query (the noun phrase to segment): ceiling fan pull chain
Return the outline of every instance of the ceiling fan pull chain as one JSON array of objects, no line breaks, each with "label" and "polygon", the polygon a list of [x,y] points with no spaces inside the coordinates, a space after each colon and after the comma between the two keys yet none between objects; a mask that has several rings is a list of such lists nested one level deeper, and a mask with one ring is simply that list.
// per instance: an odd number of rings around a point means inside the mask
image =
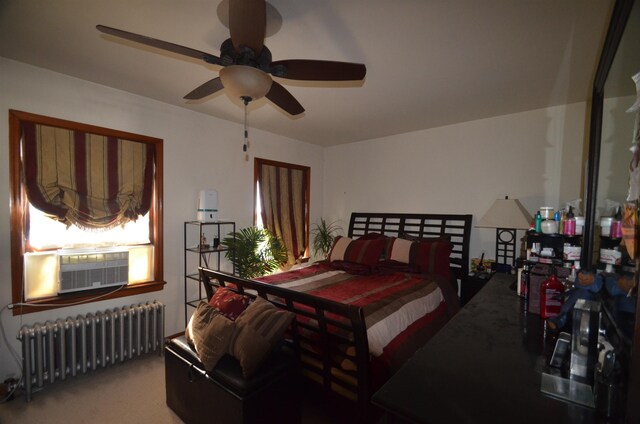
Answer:
[{"label": "ceiling fan pull chain", "polygon": [[243,152],[245,152],[245,161],[248,161],[248,155],[247,151],[249,146],[248,134],[247,125],[247,107],[249,102],[249,98],[248,97],[244,97],[242,98],[244,105],[244,137]]}]

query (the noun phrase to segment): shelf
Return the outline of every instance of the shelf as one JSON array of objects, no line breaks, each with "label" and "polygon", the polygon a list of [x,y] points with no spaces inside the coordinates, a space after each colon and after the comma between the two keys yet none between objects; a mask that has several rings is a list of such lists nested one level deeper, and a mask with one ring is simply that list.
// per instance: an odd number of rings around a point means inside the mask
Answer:
[{"label": "shelf", "polygon": [[584,236],[580,235],[575,235],[571,236],[562,234],[554,233],[556,234],[548,234],[532,232],[527,232],[526,236],[528,237],[526,238],[537,239],[543,238],[550,239],[564,239],[579,240]]},{"label": "shelf", "polygon": [[[184,221],[184,286],[185,316],[185,327],[187,324],[189,307],[196,307],[201,300],[206,300],[203,287],[198,268],[203,267],[220,270],[222,261],[225,257],[224,253],[230,250],[220,245],[213,247],[213,243],[235,234],[236,228],[235,221]],[[235,275],[235,265],[232,271]],[[193,286],[194,282],[199,284]]]},{"label": "shelf", "polygon": [[216,253],[225,252],[229,249],[217,247],[219,248],[209,248],[189,247],[191,248],[186,248],[186,250],[191,252],[198,253]]}]

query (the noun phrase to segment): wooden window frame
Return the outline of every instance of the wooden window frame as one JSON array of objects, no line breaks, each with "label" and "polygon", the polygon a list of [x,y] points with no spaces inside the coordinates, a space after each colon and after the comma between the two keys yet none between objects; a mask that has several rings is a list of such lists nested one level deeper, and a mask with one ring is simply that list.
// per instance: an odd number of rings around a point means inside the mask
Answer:
[{"label": "wooden window frame", "polygon": [[258,177],[259,173],[259,168],[262,164],[280,167],[300,170],[306,173],[307,177],[305,191],[306,200],[305,211],[305,243],[306,247],[305,252],[305,258],[308,259],[310,252],[310,191],[311,167],[307,166],[265,159],[256,157],[254,160],[254,173],[253,186],[254,190],[253,201],[253,212],[254,216],[253,220],[254,226],[257,222],[256,207]]},{"label": "wooden window frame", "polygon": [[[19,315],[64,307],[93,301],[111,299],[162,290],[164,286],[163,255],[163,140],[156,138],[85,124],[10,109],[9,114],[10,201],[11,235],[11,270],[13,315]],[[20,143],[21,139],[21,125],[23,121],[73,130],[125,139],[133,141],[153,144],[155,148],[154,190],[151,207],[149,211],[150,243],[154,248],[153,261],[153,279],[149,281],[126,286],[116,292],[111,287],[29,300],[24,298],[24,254],[30,251],[26,234],[26,222],[25,218],[28,202],[22,182],[22,171]]]}]

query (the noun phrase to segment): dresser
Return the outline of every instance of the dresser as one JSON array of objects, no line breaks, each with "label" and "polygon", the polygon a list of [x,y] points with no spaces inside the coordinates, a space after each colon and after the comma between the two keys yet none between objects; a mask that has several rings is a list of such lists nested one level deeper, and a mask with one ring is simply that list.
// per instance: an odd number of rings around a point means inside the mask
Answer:
[{"label": "dresser", "polygon": [[594,410],[552,398],[540,392],[541,374],[545,366],[545,357],[553,350],[554,342],[545,335],[544,324],[538,315],[527,314],[523,302],[510,287],[515,276],[497,273],[487,283],[444,328],[423,347],[382,387],[372,396],[372,403],[386,411],[388,423],[414,422],[436,424],[467,423],[545,423],[592,423],[609,422],[600,419]]}]

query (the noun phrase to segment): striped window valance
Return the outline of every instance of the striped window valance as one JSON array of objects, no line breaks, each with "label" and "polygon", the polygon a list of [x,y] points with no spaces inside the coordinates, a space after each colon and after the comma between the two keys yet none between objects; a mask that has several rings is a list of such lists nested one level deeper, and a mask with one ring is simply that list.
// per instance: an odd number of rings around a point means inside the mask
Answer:
[{"label": "striped window valance", "polygon": [[109,229],[136,219],[150,210],[152,197],[155,147],[151,144],[138,142],[28,122],[22,122],[22,131],[24,180],[29,201],[35,207],[67,225],[74,225],[86,229]]}]

